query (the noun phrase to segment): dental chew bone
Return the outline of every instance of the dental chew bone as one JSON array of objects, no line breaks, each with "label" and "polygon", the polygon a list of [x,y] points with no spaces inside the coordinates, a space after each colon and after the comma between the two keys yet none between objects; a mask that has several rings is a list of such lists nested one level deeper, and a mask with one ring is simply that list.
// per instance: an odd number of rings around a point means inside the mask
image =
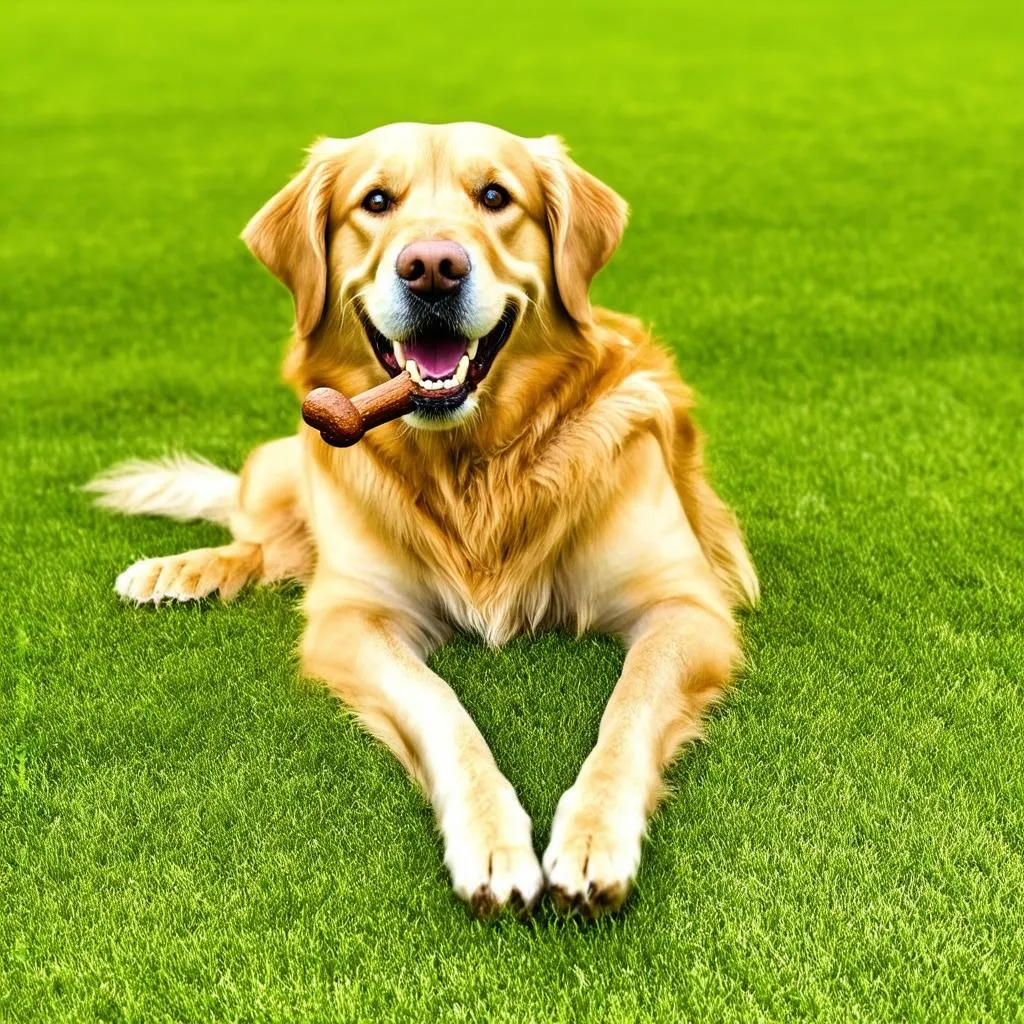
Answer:
[{"label": "dental chew bone", "polygon": [[333,388],[320,386],[309,393],[302,404],[302,417],[307,424],[320,432],[322,439],[332,447],[348,447],[358,442],[367,430],[400,417],[414,410],[414,397],[419,387],[406,370],[393,378],[350,399]]}]

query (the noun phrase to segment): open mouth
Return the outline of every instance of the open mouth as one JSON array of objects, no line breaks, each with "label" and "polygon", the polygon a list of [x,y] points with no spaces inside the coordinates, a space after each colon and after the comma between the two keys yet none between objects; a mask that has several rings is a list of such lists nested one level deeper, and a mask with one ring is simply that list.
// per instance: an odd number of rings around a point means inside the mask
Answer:
[{"label": "open mouth", "polygon": [[417,385],[416,404],[419,409],[435,413],[455,410],[487,375],[496,357],[510,336],[517,316],[517,305],[510,300],[496,326],[482,338],[472,338],[459,334],[438,319],[430,319],[402,342],[391,340],[378,330],[363,310],[359,311],[360,318],[377,359],[392,378],[406,369]]}]

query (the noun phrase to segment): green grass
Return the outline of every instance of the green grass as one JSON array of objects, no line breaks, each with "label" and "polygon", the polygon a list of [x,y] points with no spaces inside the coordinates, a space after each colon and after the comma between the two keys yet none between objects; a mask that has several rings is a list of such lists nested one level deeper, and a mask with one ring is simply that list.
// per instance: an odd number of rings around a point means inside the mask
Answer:
[{"label": "green grass", "polygon": [[[11,4],[4,8],[0,375],[0,1019],[54,1021],[433,1019],[484,1021],[1012,1020],[1024,1017],[1024,309],[1024,88],[1021,5],[707,2],[701,7],[642,2],[572,12],[553,3],[400,10],[390,5]],[[532,926],[477,924],[449,893],[428,808],[397,766],[321,690],[298,679],[293,653],[301,622],[294,588],[249,593],[233,605],[134,610],[115,600],[112,578],[132,560],[218,541],[217,528],[110,517],[91,508],[77,487],[115,459],[185,447],[236,468],[252,445],[292,430],[298,409],[276,376],[291,305],[236,238],[247,217],[285,180],[316,133],[352,134],[389,120],[487,119],[522,133],[562,132],[580,160],[631,200],[635,216],[621,251],[596,286],[599,300],[651,320],[700,394],[714,481],[739,511],[764,583],[764,604],[744,621],[750,667],[700,746],[671,772],[675,795],[654,823],[636,894],[623,916],[586,928],[543,911]],[[463,639],[433,659],[476,717],[545,842],[554,805],[586,754],[622,656],[610,642],[543,636],[494,653]]]}]

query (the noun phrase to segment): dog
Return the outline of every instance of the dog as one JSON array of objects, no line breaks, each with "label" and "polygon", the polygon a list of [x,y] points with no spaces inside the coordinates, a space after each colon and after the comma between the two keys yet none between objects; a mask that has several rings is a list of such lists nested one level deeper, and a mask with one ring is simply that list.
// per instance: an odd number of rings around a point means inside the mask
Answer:
[{"label": "dog", "polygon": [[[327,685],[398,758],[432,803],[454,891],[480,916],[491,917],[507,906],[526,914],[546,888],[558,908],[587,917],[619,909],[633,887],[648,820],[663,794],[662,772],[682,745],[700,735],[702,713],[723,693],[742,659],[734,610],[758,599],[758,580],[736,519],[707,481],[689,392],[666,353],[636,319],[591,306],[588,288],[620,243],[628,215],[624,199],[572,161],[558,137],[522,138],[480,123],[393,124],[350,139],[322,138],[312,146],[302,170],[257,212],[241,235],[252,252],[293,294],[295,317],[283,374],[300,397],[319,385],[355,395],[408,369],[420,386],[415,411],[372,431],[354,448],[331,448],[307,426],[254,450],[238,476],[189,457],[118,466],[90,484],[102,505],[125,512],[213,520],[231,529],[230,544],[137,562],[117,577],[116,591],[130,602],[192,601],[216,593],[228,600],[247,584],[296,579],[305,583],[301,668]],[[544,857],[535,854],[530,820],[465,708],[424,659],[458,629],[498,646],[515,635],[553,628],[614,634],[627,647],[623,670],[602,717],[596,745],[558,804]]]}]

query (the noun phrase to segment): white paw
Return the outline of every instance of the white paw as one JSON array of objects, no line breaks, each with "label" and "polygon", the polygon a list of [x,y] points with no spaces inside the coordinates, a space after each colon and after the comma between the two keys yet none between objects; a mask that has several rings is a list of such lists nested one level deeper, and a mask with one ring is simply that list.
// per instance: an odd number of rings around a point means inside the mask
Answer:
[{"label": "white paw", "polygon": [[578,784],[563,794],[555,814],[550,842],[542,860],[549,892],[557,907],[564,912],[577,912],[588,918],[620,909],[631,889],[641,860],[641,846],[646,828],[646,817],[641,806],[620,805],[598,793],[585,793]]},{"label": "white paw", "polygon": [[495,917],[506,905],[520,915],[528,915],[544,887],[543,874],[531,841],[531,823],[509,784],[506,792],[499,791],[486,800],[448,801],[440,826],[445,840],[445,862],[451,876],[454,892],[469,904],[474,914],[484,918]]},{"label": "white paw", "polygon": [[161,558],[139,560],[122,572],[115,581],[115,590],[123,599],[137,603],[157,603],[169,596],[165,588],[158,586],[167,559]]},{"label": "white paw", "polygon": [[228,600],[258,573],[260,565],[260,549],[254,545],[238,545],[200,549],[176,555],[142,560],[134,564],[119,575],[115,583],[115,590],[123,599],[137,603],[152,603],[159,605],[164,599],[182,602],[198,600],[218,591],[224,600]]}]

